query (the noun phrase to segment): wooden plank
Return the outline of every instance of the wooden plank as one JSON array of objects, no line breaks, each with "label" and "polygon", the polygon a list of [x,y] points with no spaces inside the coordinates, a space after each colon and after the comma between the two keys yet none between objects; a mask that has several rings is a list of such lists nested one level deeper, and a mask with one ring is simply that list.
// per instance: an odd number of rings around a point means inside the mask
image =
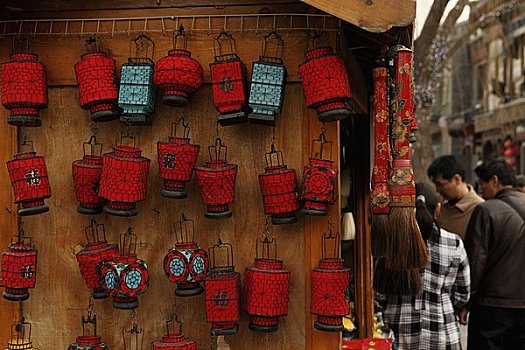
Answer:
[{"label": "wooden plank", "polygon": [[371,32],[383,32],[395,26],[401,27],[409,25],[414,21],[416,13],[416,0],[401,0],[393,2],[389,0],[341,0],[337,1],[327,0],[302,0],[302,1],[323,11],[339,18],[347,22]]},{"label": "wooden plank", "polygon": [[[0,151],[0,187],[2,190],[0,192],[0,249],[3,251],[8,245],[11,240],[12,235],[16,234],[17,230],[17,207],[14,203],[14,197],[10,180],[7,169],[5,165],[6,161],[10,160],[17,150],[17,128],[6,124],[7,112],[2,108],[0,108],[0,138],[1,142]],[[0,335],[0,339],[9,339],[10,333],[10,325],[18,319],[19,303],[10,301],[0,298]],[[3,51],[2,46],[0,46],[0,51]]]}]

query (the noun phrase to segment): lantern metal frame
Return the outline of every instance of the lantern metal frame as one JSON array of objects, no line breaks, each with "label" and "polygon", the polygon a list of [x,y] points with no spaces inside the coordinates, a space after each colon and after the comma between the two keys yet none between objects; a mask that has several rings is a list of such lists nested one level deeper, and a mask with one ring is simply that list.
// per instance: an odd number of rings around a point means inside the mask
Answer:
[{"label": "lantern metal frame", "polygon": [[131,325],[129,329],[123,329],[122,334],[124,346],[124,350],[140,350],[144,349],[144,328],[139,328],[136,315],[136,310],[133,310],[132,318],[131,321]]},{"label": "lantern metal frame", "polygon": [[[162,336],[162,340],[156,341],[152,343],[152,349],[170,349],[191,350],[195,350],[197,349],[195,341],[185,337],[183,333],[182,321],[178,320],[178,314],[174,313],[166,321],[166,334]],[[174,326],[176,323],[178,326],[178,332]]]},{"label": "lantern metal frame", "polygon": [[20,349],[29,350],[38,350],[37,348],[33,347],[31,339],[32,327],[31,323],[27,322],[22,315],[18,322],[11,325],[10,336],[6,350],[16,350]]}]

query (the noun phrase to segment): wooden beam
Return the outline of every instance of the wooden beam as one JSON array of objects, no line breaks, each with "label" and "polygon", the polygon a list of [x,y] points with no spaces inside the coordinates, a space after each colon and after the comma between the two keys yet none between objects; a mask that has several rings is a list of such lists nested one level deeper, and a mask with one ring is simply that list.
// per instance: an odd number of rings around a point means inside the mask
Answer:
[{"label": "wooden beam", "polygon": [[396,1],[384,0],[340,0],[336,1],[330,0],[301,0],[310,5],[352,24],[371,32],[383,32],[395,26],[406,26],[412,23],[415,18],[416,4],[415,0],[400,0]]}]

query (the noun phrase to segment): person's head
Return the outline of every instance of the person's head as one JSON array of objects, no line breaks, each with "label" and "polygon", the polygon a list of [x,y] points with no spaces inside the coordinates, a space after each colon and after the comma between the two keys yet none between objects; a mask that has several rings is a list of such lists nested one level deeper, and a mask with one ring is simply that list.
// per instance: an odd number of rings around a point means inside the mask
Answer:
[{"label": "person's head", "polygon": [[440,207],[439,196],[433,189],[431,186],[424,183],[416,183],[416,217],[422,236],[425,240],[430,237],[435,221],[435,219],[439,213]]},{"label": "person's head", "polygon": [[465,182],[465,171],[462,165],[458,162],[454,156],[446,155],[447,156],[442,156],[434,160],[427,170],[427,175],[434,184],[437,190],[442,196],[444,198],[448,200],[460,199],[468,190]]},{"label": "person's head", "polygon": [[486,199],[494,198],[499,191],[504,188],[509,188],[514,186],[516,182],[516,177],[514,169],[504,160],[496,159],[482,164],[476,167],[474,171],[478,177],[480,188],[480,194]]},{"label": "person's head", "polygon": [[516,182],[514,186],[514,187],[522,192],[525,192],[525,175],[516,175]]}]

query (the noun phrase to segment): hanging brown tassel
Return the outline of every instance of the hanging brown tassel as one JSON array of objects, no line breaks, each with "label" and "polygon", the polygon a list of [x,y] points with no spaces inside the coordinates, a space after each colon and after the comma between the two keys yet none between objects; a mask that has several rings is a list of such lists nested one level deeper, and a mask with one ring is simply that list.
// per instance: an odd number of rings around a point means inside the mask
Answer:
[{"label": "hanging brown tassel", "polygon": [[373,285],[376,292],[386,295],[397,295],[401,296],[406,295],[416,295],[422,288],[422,282],[420,269],[398,270],[391,270],[386,267],[385,260],[384,258],[378,258],[374,268]]},{"label": "hanging brown tassel", "polygon": [[427,262],[428,254],[417,224],[414,211],[415,203],[415,187],[413,170],[410,158],[409,129],[413,107],[411,86],[412,78],[412,51],[402,46],[395,46],[392,51],[394,84],[391,107],[391,143],[393,160],[390,180],[388,184],[390,193],[390,211],[388,223],[389,233],[387,240],[385,259],[386,268],[393,270],[408,270],[416,268],[424,268]]},{"label": "hanging brown tassel", "polygon": [[380,58],[377,62],[377,67],[373,69],[374,89],[373,121],[374,143],[374,163],[372,175],[372,189],[370,197],[370,204],[372,215],[371,229],[372,247],[372,254],[377,257],[385,256],[387,249],[388,223],[389,203],[389,195],[387,183],[389,175],[390,149],[388,139],[388,101],[387,84],[388,72],[384,58]]}]

